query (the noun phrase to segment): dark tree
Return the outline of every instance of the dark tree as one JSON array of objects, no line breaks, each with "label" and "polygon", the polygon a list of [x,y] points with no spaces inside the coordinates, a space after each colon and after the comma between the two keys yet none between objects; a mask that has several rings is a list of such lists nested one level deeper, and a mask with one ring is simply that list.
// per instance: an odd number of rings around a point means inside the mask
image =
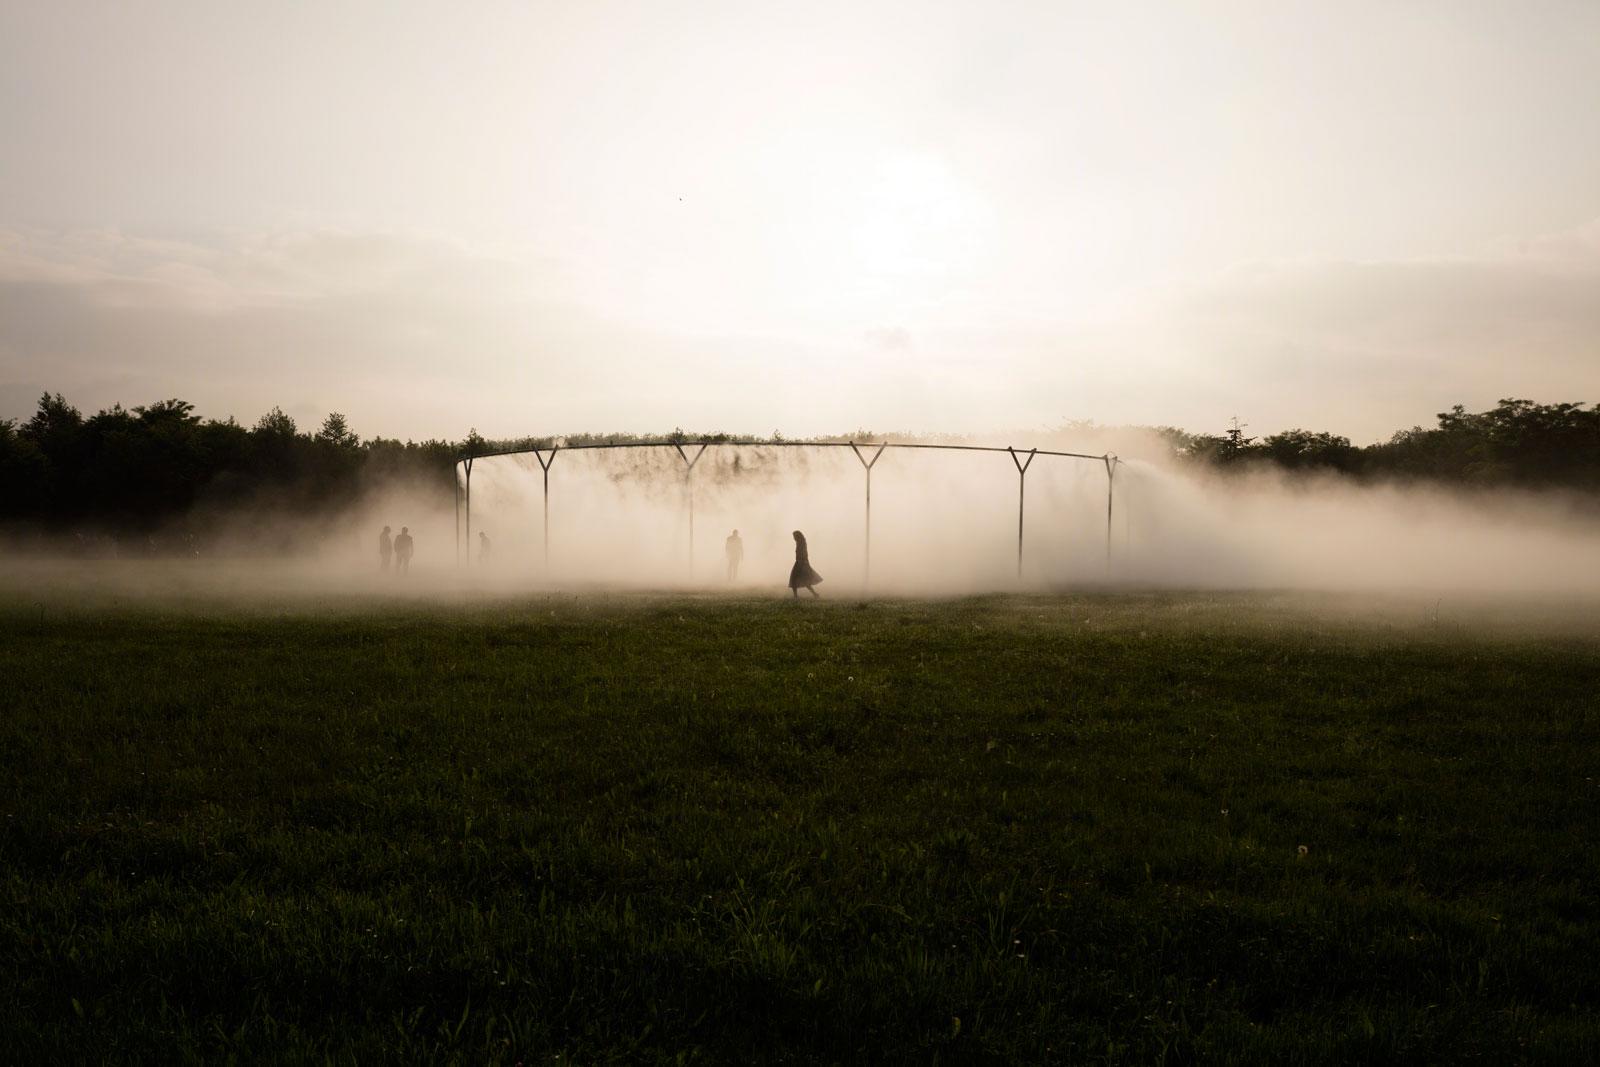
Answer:
[{"label": "dark tree", "polygon": [[1255,439],[1243,436],[1243,425],[1235,415],[1232,420],[1232,427],[1222,436],[1219,458],[1222,463],[1233,463],[1243,458],[1249,446]]},{"label": "dark tree", "polygon": [[1255,451],[1261,456],[1287,469],[1329,469],[1348,473],[1356,468],[1360,453],[1352,447],[1348,438],[1327,433],[1314,433],[1300,428],[1265,437]]},{"label": "dark tree", "polygon": [[354,449],[360,444],[360,438],[349,429],[345,417],[336,411],[328,415],[315,437],[317,441],[343,449]]},{"label": "dark tree", "polygon": [[47,393],[41,396],[36,413],[20,430],[21,437],[35,446],[45,459],[42,517],[55,521],[70,520],[82,507],[81,483],[86,459],[86,442],[83,416],[58,393],[53,396]]},{"label": "dark tree", "polygon": [[33,440],[17,429],[14,420],[0,420],[0,517],[11,519],[40,514],[47,506],[51,475],[51,467],[46,455]]},{"label": "dark tree", "polygon": [[1469,413],[1460,404],[1438,415],[1438,428],[1430,430],[1417,427],[1396,433],[1388,442],[1363,450],[1363,470],[1370,475],[1388,475],[1487,486],[1515,484],[1534,487],[1600,488],[1600,404],[1585,408],[1581,403],[1539,405],[1527,400],[1503,399],[1491,412]]}]

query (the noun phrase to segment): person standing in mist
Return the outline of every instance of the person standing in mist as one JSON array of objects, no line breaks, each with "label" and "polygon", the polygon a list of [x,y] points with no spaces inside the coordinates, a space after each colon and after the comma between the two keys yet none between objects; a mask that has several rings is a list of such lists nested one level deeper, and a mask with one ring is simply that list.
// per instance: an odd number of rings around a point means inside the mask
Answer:
[{"label": "person standing in mist", "polygon": [[812,568],[809,562],[807,542],[802,532],[795,529],[793,533],[796,549],[796,558],[790,574],[789,585],[795,597],[798,598],[798,588],[805,587],[815,597],[819,596],[814,587],[824,579]]},{"label": "person standing in mist", "polygon": [[490,558],[490,541],[486,533],[480,531],[480,565],[486,566]]},{"label": "person standing in mist", "polygon": [[391,528],[387,525],[382,528],[378,541],[378,546],[380,558],[380,570],[386,572],[390,570],[393,550],[393,543],[390,532]]},{"label": "person standing in mist", "polygon": [[402,527],[400,534],[394,538],[393,545],[396,570],[400,573],[408,573],[409,565],[413,552],[413,539],[409,532],[407,527]]},{"label": "person standing in mist", "polygon": [[726,540],[725,545],[728,567],[728,581],[731,583],[736,580],[738,569],[744,555],[742,541],[737,528],[732,533]]}]

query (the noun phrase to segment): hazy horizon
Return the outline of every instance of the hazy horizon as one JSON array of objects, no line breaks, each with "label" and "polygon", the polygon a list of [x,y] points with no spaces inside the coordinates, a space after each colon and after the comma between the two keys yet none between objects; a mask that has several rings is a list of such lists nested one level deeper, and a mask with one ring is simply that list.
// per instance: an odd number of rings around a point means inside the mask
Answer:
[{"label": "hazy horizon", "polygon": [[[569,446],[568,439],[615,437],[638,445],[669,444],[676,434],[685,444],[698,444],[710,439],[755,444],[781,441],[793,445],[892,441],[940,443],[954,447],[1014,448],[1120,454],[1117,449],[1133,447],[1132,455],[1142,458],[1168,457],[1176,446],[1161,434],[1168,429],[1220,439],[1234,426],[1231,418],[1219,426],[1200,427],[1126,423],[1111,425],[1084,418],[1030,428],[1002,428],[962,433],[945,430],[916,431],[884,426],[825,429],[807,438],[786,434],[780,429],[766,433],[736,426],[640,426],[575,429],[558,432],[545,429],[501,437],[486,437],[477,445],[523,451],[526,441],[548,439],[561,449],[608,447],[602,439]],[[21,427],[38,412],[41,397],[62,400],[85,418],[119,407],[130,412],[142,406],[186,397],[124,398],[93,407],[78,404],[75,397],[47,387],[29,404],[3,416]],[[428,438],[410,434],[368,434],[347,419],[346,428],[362,445],[378,439],[414,444],[441,442],[467,447],[472,427],[455,434]],[[328,415],[341,414],[336,404],[302,407],[302,419],[295,419],[295,434],[316,435]],[[204,422],[235,422],[248,430],[281,407],[275,405],[255,415],[219,414],[195,408],[188,413]],[[1441,412],[1436,411],[1375,438],[1371,444],[1388,443],[1393,436],[1417,429],[1436,430]],[[1265,427],[1239,421],[1238,427],[1246,442],[1261,442],[1272,435],[1306,427]]]},{"label": "hazy horizon", "polygon": [[[710,446],[686,478],[683,460],[669,446],[563,451],[550,462],[546,512],[545,472],[532,455],[480,458],[473,466],[470,500],[415,483],[380,486],[332,511],[298,514],[270,502],[219,509],[200,503],[156,532],[146,552],[140,542],[37,532],[3,544],[8,585],[37,572],[49,588],[78,590],[84,598],[168,601],[192,596],[262,606],[289,599],[397,595],[434,602],[469,595],[672,591],[786,596],[794,529],[804,530],[825,598],[933,596],[1082,590],[1291,590],[1407,599],[1520,596],[1591,607],[1600,602],[1600,574],[1592,566],[1600,519],[1586,494],[1562,490],[1477,489],[1425,483],[1356,482],[1328,472],[1293,473],[1264,468],[1234,473],[1136,460],[1116,463],[1111,483],[1102,460],[1039,454],[1021,479],[1009,454],[973,451],[889,450],[872,467],[870,521],[863,464],[846,448],[779,448]],[[417,543],[410,574],[380,572],[376,537],[382,527],[409,528]],[[744,562],[730,580],[723,545],[733,528],[741,532]],[[479,534],[488,534],[492,552],[482,558]]]},{"label": "hazy horizon", "polygon": [[996,434],[1081,420],[1219,433],[1235,415],[1259,433],[1302,428],[1372,444],[1456,404],[1483,411],[1505,397],[1593,403],[1600,292],[1600,6],[1578,0],[1394,4],[1366,0],[1319,10],[1244,0],[1116,6],[1015,2],[978,7],[879,0],[851,4],[437,3],[13,4],[0,10],[0,418],[26,419],[45,390],[88,410],[181,397],[206,416],[250,423],[275,406],[309,427],[337,409],[361,435],[420,440],[697,428],[809,437],[855,427],[906,433]]}]

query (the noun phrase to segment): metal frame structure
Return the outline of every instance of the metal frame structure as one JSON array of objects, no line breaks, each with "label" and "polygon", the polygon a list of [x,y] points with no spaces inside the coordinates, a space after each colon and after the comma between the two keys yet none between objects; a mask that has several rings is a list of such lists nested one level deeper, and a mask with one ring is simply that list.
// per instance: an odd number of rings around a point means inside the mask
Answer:
[{"label": "metal frame structure", "polygon": [[[462,521],[464,512],[468,563],[471,555],[471,476],[474,460],[504,456],[533,454],[543,472],[543,553],[546,573],[549,566],[549,470],[560,451],[643,448],[674,448],[683,464],[689,535],[689,574],[693,577],[694,529],[693,469],[708,447],[782,448],[787,447],[826,448],[850,448],[862,466],[865,474],[865,581],[870,582],[871,518],[871,476],[873,468],[886,449],[927,449],[1007,453],[1019,473],[1017,551],[1017,572],[1020,579],[1023,565],[1024,500],[1026,472],[1038,455],[1103,461],[1107,475],[1106,558],[1108,570],[1111,564],[1114,484],[1119,458],[1112,451],[1099,455],[1031,448],[1024,453],[1013,447],[891,442],[730,440],[726,441],[636,442],[513,449],[465,456],[457,462],[456,501],[457,566],[462,565]],[[684,447],[698,448],[691,457]],[[873,450],[869,459],[862,450]]]}]

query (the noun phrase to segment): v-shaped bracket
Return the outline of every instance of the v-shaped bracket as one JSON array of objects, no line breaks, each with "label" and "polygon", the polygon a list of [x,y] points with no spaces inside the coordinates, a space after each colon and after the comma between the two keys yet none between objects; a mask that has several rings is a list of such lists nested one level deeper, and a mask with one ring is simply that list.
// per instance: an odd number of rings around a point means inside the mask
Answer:
[{"label": "v-shaped bracket", "polygon": [[868,471],[870,471],[887,446],[887,442],[880,443],[869,461],[862,453],[855,442],[851,440],[850,446],[855,453],[858,459]]},{"label": "v-shaped bracket", "polygon": [[692,459],[687,456],[681,444],[674,442],[674,446],[683,461],[686,465],[686,471],[692,471],[692,469],[706,449],[707,445],[702,443]]}]

